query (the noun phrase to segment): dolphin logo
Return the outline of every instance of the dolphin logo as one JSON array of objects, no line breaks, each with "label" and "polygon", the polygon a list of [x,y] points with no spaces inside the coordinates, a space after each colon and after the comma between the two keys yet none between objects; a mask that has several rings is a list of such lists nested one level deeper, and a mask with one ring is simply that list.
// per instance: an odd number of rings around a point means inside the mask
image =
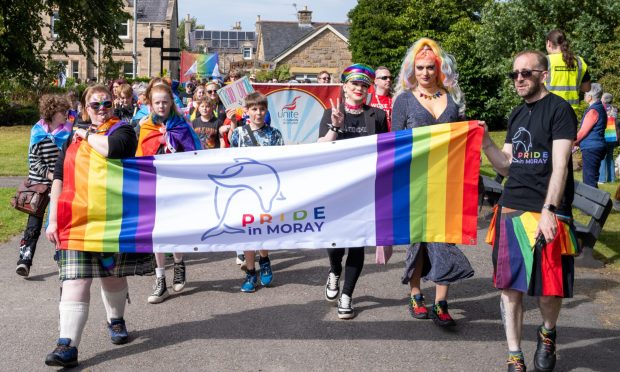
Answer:
[{"label": "dolphin logo", "polygon": [[288,104],[283,106],[282,109],[283,110],[287,110],[291,111],[296,109],[296,101],[302,96],[296,96],[292,101],[292,102]]},{"label": "dolphin logo", "polygon": [[[229,226],[226,222],[229,207],[232,201],[242,192],[248,192],[254,194],[258,200],[260,207],[264,213],[271,212],[274,200],[283,200],[287,199],[282,195],[280,188],[280,179],[278,173],[272,166],[247,158],[235,158],[235,164],[226,168],[219,174],[208,174],[208,176],[216,185],[214,200],[215,214],[219,220],[216,226],[212,227],[203,234],[202,241],[210,237],[214,237],[226,233],[232,234],[237,233],[244,233],[246,230]],[[250,176],[256,176],[260,174],[260,182],[249,184],[243,183],[240,179]]]},{"label": "dolphin logo", "polygon": [[512,143],[514,147],[513,151],[519,151],[521,147],[523,152],[528,152],[532,146],[531,135],[524,127],[520,127],[513,137],[512,139]]}]

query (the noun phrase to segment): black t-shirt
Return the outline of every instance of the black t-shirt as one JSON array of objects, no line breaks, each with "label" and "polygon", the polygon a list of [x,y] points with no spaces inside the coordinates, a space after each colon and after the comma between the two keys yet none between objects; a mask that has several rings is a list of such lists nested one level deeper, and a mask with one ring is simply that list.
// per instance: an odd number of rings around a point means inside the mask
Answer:
[{"label": "black t-shirt", "polygon": [[[508,128],[505,143],[512,144],[513,157],[509,170],[509,176],[505,186],[500,205],[510,208],[527,211],[540,212],[544,203],[552,170],[552,144],[553,140],[567,139],[572,141],[576,138],[577,126],[577,119],[571,105],[558,96],[550,93],[541,99],[531,104],[524,104],[513,110],[508,121]],[[572,162],[569,158],[564,194],[557,213],[564,215],[571,216],[571,207],[573,199],[574,186]]]},{"label": "black t-shirt", "polygon": [[[374,119],[374,134],[384,133],[388,132],[387,119],[385,112],[380,109],[368,106],[364,106],[364,112],[357,115],[345,113],[344,122],[341,129],[344,133],[339,133],[337,139],[337,140],[354,138],[369,135],[368,128],[366,124],[366,120],[365,115],[372,114],[368,116]],[[325,111],[319,127],[319,137],[322,137],[326,135],[330,129],[327,124],[331,122],[331,109],[325,110]],[[370,113],[367,111],[373,111]]]},{"label": "black t-shirt", "polygon": [[[192,123],[194,130],[198,136],[202,144],[204,149],[220,148],[219,134],[218,130],[222,124],[221,120],[220,120],[213,115],[209,121],[203,121],[201,116],[197,116]],[[207,128],[216,130],[214,134],[208,135],[206,130]]]},{"label": "black t-shirt", "polygon": [[[109,146],[108,157],[110,159],[121,159],[135,156],[138,142],[133,128],[128,123],[120,126],[108,136],[108,142]],[[64,164],[65,155],[68,147],[72,142],[72,135],[65,143],[57,160],[54,172],[54,179],[63,180]]]}]

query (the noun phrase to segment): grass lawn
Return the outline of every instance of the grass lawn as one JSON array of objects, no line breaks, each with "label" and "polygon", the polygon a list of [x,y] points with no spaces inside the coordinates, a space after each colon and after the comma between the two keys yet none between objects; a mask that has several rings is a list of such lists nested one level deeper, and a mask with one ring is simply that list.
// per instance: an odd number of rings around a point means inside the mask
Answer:
[{"label": "grass lawn", "polygon": [[[616,268],[620,268],[620,212],[612,210],[605,224],[594,249],[595,256],[607,263],[612,265]],[[489,163],[487,158],[483,155],[483,161],[481,167],[481,174],[494,177],[495,173]],[[506,131],[499,132],[491,132],[491,136],[496,144],[503,146]],[[618,181],[611,184],[607,183],[599,186],[599,188],[610,193],[613,196],[618,185]],[[583,214],[579,210],[575,210],[574,215],[575,219],[580,222],[585,223],[589,220],[589,217]],[[582,181],[582,171],[578,171],[573,174],[576,180]],[[619,148],[616,148],[616,157]]]},{"label": "grass lawn", "polygon": [[0,188],[0,205],[2,206],[0,209],[0,242],[4,242],[23,231],[26,225],[28,215],[12,208],[9,202],[15,193],[16,188]]},{"label": "grass lawn", "polygon": [[0,159],[3,159],[0,163],[0,176],[27,176],[28,172],[28,147],[29,143],[31,126],[14,126],[12,127],[0,127]]}]

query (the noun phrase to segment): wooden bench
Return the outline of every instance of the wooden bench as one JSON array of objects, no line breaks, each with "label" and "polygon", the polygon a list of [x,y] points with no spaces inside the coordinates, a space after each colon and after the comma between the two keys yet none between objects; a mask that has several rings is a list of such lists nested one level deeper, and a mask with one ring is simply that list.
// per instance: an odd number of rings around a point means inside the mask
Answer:
[{"label": "wooden bench", "polygon": [[[601,267],[602,263],[593,258],[593,248],[613,207],[613,203],[608,192],[586,185],[581,182],[575,181],[575,192],[574,196],[573,207],[579,210],[591,218],[585,225],[575,221],[576,234],[581,246],[582,250],[581,258],[578,259],[581,266],[592,267]],[[492,206],[499,200],[504,187],[500,184],[501,179],[495,179],[485,176],[481,176],[483,183],[481,190],[482,194],[480,198],[481,206],[485,201]]]},{"label": "wooden bench", "polygon": [[581,182],[575,181],[575,191],[573,204],[573,208],[577,208],[583,213],[591,217],[587,224],[583,224],[576,221],[574,222],[576,229],[577,237],[580,242],[582,249],[582,254],[580,259],[582,266],[597,267],[603,266],[600,262],[595,260],[592,255],[594,246],[612,209],[613,205],[610,194],[602,190],[592,187]]}]

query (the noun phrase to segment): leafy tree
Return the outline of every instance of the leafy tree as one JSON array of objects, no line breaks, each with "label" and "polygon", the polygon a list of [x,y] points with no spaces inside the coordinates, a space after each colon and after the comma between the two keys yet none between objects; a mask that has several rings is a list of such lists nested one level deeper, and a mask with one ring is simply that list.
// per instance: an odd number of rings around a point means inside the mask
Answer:
[{"label": "leafy tree", "polygon": [[[76,44],[81,54],[93,57],[94,52],[94,39],[99,40],[105,58],[110,59],[114,48],[122,48],[122,42],[118,36],[118,24],[131,17],[123,11],[124,0],[116,0],[99,1],[93,0],[7,0],[0,3],[0,70],[25,82],[31,82],[36,77],[42,76],[49,72],[46,66],[46,61],[51,53],[63,53],[69,44]],[[54,31],[58,36],[51,40],[51,35],[42,33],[43,26],[50,26],[51,20],[56,11],[60,20],[55,24]],[[43,54],[47,40],[50,44],[48,55]]]},{"label": "leafy tree", "polygon": [[620,26],[617,26],[613,33],[613,39],[606,43],[599,44],[596,48],[596,53],[598,57],[599,65],[599,76],[601,77],[599,81],[602,84],[604,91],[608,92],[612,94],[616,105],[620,102]]},{"label": "leafy tree", "polygon": [[[190,51],[190,46],[185,43],[185,22],[184,20],[180,20],[178,29],[177,36],[179,40],[179,47],[181,50],[185,50]],[[197,18],[195,17],[191,17],[190,19],[191,25],[190,33],[193,30],[200,29],[204,29],[205,27],[206,26],[197,24]]]}]

